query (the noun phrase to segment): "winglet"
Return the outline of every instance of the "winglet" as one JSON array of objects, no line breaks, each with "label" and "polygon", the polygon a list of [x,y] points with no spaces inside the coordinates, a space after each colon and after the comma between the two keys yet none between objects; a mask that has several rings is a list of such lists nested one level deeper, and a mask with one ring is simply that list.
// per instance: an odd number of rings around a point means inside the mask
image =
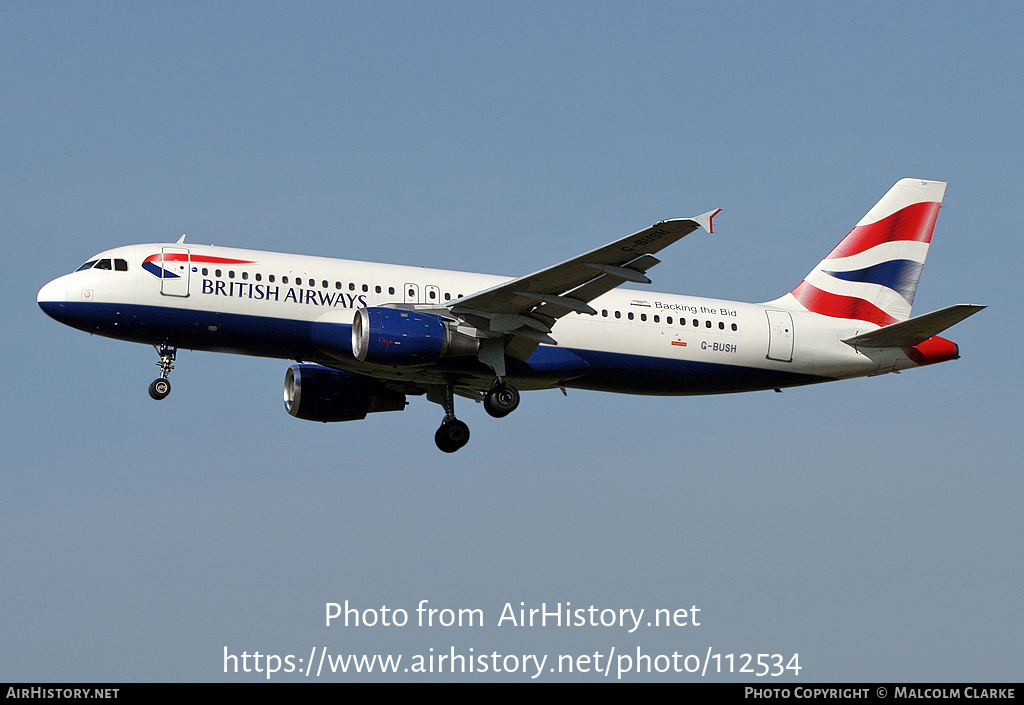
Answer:
[{"label": "winglet", "polygon": [[719,214],[722,209],[716,209],[690,219],[697,223],[709,233],[713,233],[713,218]]}]

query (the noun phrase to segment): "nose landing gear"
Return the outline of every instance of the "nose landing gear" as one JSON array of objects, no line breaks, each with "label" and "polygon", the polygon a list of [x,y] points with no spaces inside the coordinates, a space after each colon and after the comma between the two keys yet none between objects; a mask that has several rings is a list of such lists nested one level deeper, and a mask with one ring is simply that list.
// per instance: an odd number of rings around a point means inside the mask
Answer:
[{"label": "nose landing gear", "polygon": [[158,378],[151,383],[148,391],[150,396],[155,400],[161,400],[170,394],[171,386],[169,380],[162,378]]},{"label": "nose landing gear", "polygon": [[160,360],[156,363],[160,370],[160,377],[151,383],[148,391],[150,396],[155,400],[161,400],[167,397],[171,390],[171,385],[168,378],[170,371],[174,368],[173,363],[175,360],[177,348],[171,345],[163,344],[154,346],[160,356]]}]

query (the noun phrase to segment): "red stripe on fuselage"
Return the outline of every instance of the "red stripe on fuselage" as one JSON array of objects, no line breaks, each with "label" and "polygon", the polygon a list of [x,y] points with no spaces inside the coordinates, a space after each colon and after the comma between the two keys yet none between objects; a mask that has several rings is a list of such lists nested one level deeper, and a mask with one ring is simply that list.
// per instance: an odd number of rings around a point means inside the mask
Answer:
[{"label": "red stripe on fuselage", "polygon": [[159,253],[147,257],[144,262],[153,262],[186,261],[216,264],[246,264],[255,263],[254,261],[250,261],[218,257],[198,255],[191,255],[184,253]]}]

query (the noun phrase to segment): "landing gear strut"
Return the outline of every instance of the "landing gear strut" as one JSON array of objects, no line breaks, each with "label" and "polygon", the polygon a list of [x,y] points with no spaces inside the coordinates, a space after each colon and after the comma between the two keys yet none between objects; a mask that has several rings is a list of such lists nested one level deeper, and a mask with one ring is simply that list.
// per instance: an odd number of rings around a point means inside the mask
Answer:
[{"label": "landing gear strut", "polygon": [[[440,450],[446,453],[452,453],[465,446],[469,439],[470,433],[468,425],[455,417],[454,406],[454,393],[452,384],[430,387],[427,393],[427,399],[444,407],[445,417],[435,434],[435,443]],[[484,397],[483,401],[486,412],[493,417],[500,418],[508,415],[518,407],[520,400],[520,392],[502,379],[497,379]]]},{"label": "landing gear strut", "polygon": [[502,380],[496,380],[494,384],[484,398],[484,408],[489,415],[495,418],[503,418],[516,409],[520,402],[520,393],[515,387],[506,383]]},{"label": "landing gear strut", "polygon": [[173,363],[175,360],[177,348],[171,345],[162,344],[154,346],[160,356],[160,360],[156,363],[160,370],[160,377],[152,382],[149,387],[149,395],[156,400],[161,400],[168,396],[171,390],[171,386],[168,378],[170,371],[174,368]]},{"label": "landing gear strut", "polygon": [[439,404],[445,409],[445,417],[441,425],[435,433],[435,443],[440,450],[447,453],[452,453],[465,446],[469,439],[470,433],[468,425],[454,416],[454,401],[453,386],[449,384],[443,387],[437,387],[428,391],[427,399]]}]

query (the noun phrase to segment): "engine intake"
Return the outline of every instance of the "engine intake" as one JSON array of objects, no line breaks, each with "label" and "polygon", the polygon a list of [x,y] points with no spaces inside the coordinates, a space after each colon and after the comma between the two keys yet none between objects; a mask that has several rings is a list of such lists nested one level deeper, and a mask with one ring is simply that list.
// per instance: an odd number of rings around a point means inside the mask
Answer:
[{"label": "engine intake", "polygon": [[379,307],[369,307],[357,309],[352,326],[352,353],[358,360],[374,364],[397,365],[411,365],[428,364],[444,357],[476,354],[479,349],[479,339],[459,332],[454,322],[436,315],[414,311]]},{"label": "engine intake", "polygon": [[403,410],[406,405],[406,395],[391,391],[375,380],[359,375],[316,365],[292,365],[286,372],[283,398],[285,407],[290,415],[305,420],[324,422],[335,422],[364,419],[368,413]]}]

